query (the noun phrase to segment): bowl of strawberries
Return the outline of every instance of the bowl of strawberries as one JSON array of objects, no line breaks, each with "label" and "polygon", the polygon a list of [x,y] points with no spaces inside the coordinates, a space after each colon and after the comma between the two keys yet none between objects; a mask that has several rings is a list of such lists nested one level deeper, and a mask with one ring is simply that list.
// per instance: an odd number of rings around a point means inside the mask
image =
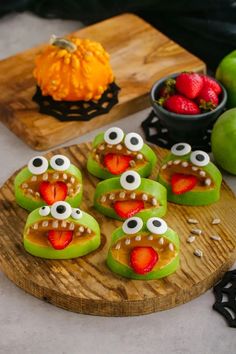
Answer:
[{"label": "bowl of strawberries", "polygon": [[225,88],[215,79],[207,75],[193,72],[182,72],[163,78],[155,83],[151,90],[151,101],[154,111],[164,127],[168,128],[168,134],[171,139],[176,142],[186,141],[190,143],[197,140],[201,137],[205,135],[206,130],[211,128],[214,122],[224,110],[227,99],[227,94]]}]

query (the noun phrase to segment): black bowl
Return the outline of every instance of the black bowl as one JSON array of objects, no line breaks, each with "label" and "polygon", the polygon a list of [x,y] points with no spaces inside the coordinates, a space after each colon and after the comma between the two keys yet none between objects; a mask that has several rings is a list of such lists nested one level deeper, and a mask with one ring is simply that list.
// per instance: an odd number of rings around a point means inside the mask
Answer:
[{"label": "black bowl", "polygon": [[187,115],[174,113],[170,112],[161,106],[156,103],[158,97],[158,93],[162,87],[165,81],[170,78],[176,78],[180,73],[176,73],[165,77],[155,83],[152,88],[150,93],[151,103],[153,107],[154,111],[161,122],[168,130],[169,138],[175,142],[183,142],[181,141],[192,143],[205,135],[207,129],[212,126],[214,122],[219,116],[223,111],[225,107],[227,99],[227,93],[225,89],[220,82],[216,80],[222,89],[222,93],[219,97],[219,105],[213,110],[205,113],[194,115]]}]

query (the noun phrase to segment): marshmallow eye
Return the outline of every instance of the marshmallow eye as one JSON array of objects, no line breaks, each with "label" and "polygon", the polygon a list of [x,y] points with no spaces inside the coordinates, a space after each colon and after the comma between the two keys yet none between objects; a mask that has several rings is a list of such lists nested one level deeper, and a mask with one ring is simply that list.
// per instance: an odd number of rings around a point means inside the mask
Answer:
[{"label": "marshmallow eye", "polygon": [[191,152],[191,146],[189,144],[185,143],[178,143],[174,145],[173,145],[171,149],[172,154],[176,155],[177,156],[183,156]]},{"label": "marshmallow eye", "polygon": [[163,234],[167,231],[168,227],[166,223],[163,219],[157,217],[153,217],[149,219],[148,218],[147,225],[146,223],[147,228],[151,233],[159,235]]},{"label": "marshmallow eye", "polygon": [[67,170],[70,166],[70,162],[69,158],[63,155],[54,155],[50,160],[50,164],[53,169],[57,171],[63,171]]},{"label": "marshmallow eye", "polygon": [[122,174],[120,178],[120,183],[123,189],[124,188],[126,190],[133,190],[138,189],[141,183],[141,178],[139,174],[137,172],[133,171],[127,171]]},{"label": "marshmallow eye", "polygon": [[144,143],[142,138],[139,134],[135,133],[128,133],[125,137],[124,141],[127,148],[132,151],[140,151],[143,147]]},{"label": "marshmallow eye", "polygon": [[51,215],[56,219],[63,220],[69,218],[72,212],[72,209],[70,205],[66,202],[62,201],[57,201],[59,202],[55,202],[51,207]]},{"label": "marshmallow eye", "polygon": [[120,143],[123,139],[124,135],[124,133],[121,128],[116,127],[112,127],[106,131],[104,135],[104,139],[107,144],[115,145]]},{"label": "marshmallow eye", "polygon": [[50,213],[50,207],[48,206],[42,206],[39,210],[39,215],[45,217],[43,216],[48,216]]},{"label": "marshmallow eye", "polygon": [[28,164],[28,168],[31,173],[35,175],[39,175],[44,173],[48,168],[48,161],[45,157],[41,156],[36,156],[30,160]]},{"label": "marshmallow eye", "polygon": [[72,218],[77,220],[82,218],[83,214],[81,210],[78,208],[72,208],[72,212],[71,214]]},{"label": "marshmallow eye", "polygon": [[138,232],[142,229],[143,225],[143,222],[141,218],[137,217],[132,217],[128,219],[123,223],[122,228],[125,234],[134,234]]},{"label": "marshmallow eye", "polygon": [[190,160],[194,165],[202,167],[208,165],[210,161],[209,155],[205,152],[203,151],[197,150],[193,152],[192,152],[190,156]]}]

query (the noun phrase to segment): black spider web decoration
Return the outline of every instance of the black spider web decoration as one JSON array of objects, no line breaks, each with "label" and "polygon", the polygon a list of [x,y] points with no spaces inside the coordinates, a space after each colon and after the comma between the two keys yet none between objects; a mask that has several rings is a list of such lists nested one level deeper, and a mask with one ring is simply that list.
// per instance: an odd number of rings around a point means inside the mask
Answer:
[{"label": "black spider web decoration", "polygon": [[[162,123],[158,117],[153,110],[149,114],[147,118],[142,122],[141,126],[144,132],[147,141],[148,141],[163,148],[169,149],[177,142],[170,138],[168,134],[168,130]],[[211,128],[206,130],[205,134],[196,141],[187,141],[192,147],[193,150],[202,150],[206,152],[211,152],[211,142],[210,144],[211,136]]]},{"label": "black spider web decoration", "polygon": [[50,96],[42,96],[41,90],[38,86],[34,95],[32,99],[38,104],[40,113],[49,115],[53,116],[61,121],[88,121],[95,117],[109,112],[114,105],[118,103],[118,93],[120,89],[118,85],[114,82],[109,85],[109,86],[98,101],[56,101]]},{"label": "black spider web decoration", "polygon": [[226,320],[226,321],[230,327],[236,328],[236,270],[232,270],[234,271],[229,271],[225,273],[224,277],[222,279],[213,289],[215,296],[216,301],[215,302],[213,306],[213,309],[220,313]]}]

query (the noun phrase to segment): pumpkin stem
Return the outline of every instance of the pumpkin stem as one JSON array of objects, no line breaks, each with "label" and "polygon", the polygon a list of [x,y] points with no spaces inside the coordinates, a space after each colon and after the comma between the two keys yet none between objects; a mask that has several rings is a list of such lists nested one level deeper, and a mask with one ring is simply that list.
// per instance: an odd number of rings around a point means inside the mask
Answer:
[{"label": "pumpkin stem", "polygon": [[76,51],[77,47],[75,44],[67,39],[60,37],[58,37],[54,35],[52,35],[50,39],[50,44],[51,44],[60,48],[65,49],[70,52],[72,52]]}]

